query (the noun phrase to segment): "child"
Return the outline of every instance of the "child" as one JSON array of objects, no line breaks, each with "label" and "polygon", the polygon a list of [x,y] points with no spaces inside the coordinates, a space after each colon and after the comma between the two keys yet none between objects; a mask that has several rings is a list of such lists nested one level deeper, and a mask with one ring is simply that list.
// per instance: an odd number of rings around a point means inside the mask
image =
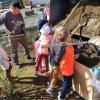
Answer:
[{"label": "child", "polygon": [[34,2],[30,1],[30,6],[32,11],[34,12],[33,7],[33,3]]},{"label": "child", "polygon": [[[55,93],[55,88],[54,90],[58,77],[58,76],[60,69],[60,62],[62,58],[65,53],[66,49],[64,46],[59,46],[57,47],[50,47],[49,50],[50,51],[49,54],[49,65],[51,66],[52,70],[52,77],[49,88],[47,90],[48,93],[52,95],[56,94]],[[53,38],[50,42],[50,44],[58,44],[62,42],[65,42],[66,37],[69,37],[69,35],[66,31],[62,26],[59,26],[55,31],[54,37]]]},{"label": "child", "polygon": [[0,46],[0,64],[1,68],[5,71],[7,77],[10,82],[15,82],[14,78],[16,77],[11,76],[11,72],[12,66],[10,63],[10,60],[8,55],[1,45]]},{"label": "child", "polygon": [[96,65],[98,66],[93,67],[93,72],[94,74],[92,79],[93,87],[94,87],[93,92],[93,98],[91,99],[96,100],[100,100],[100,62]]},{"label": "child", "polygon": [[39,67],[43,68],[42,65],[43,57],[45,61],[45,64],[44,64],[46,68],[46,70],[44,71],[48,72],[49,71],[48,62],[48,48],[42,48],[41,45],[43,45],[48,44],[52,37],[52,29],[50,25],[48,24],[50,23],[47,23],[41,28],[40,33],[41,31],[41,35],[38,41],[40,41],[40,44],[38,48],[38,54],[36,66],[35,65],[36,71],[36,75],[38,75],[38,73]]},{"label": "child", "polygon": [[[51,82],[49,88],[47,90],[48,93],[52,95],[54,95],[55,91],[55,89],[54,88],[57,81],[58,76],[59,72],[60,70],[64,78],[64,82],[61,90],[61,94],[58,97],[59,100],[60,100],[64,99],[66,94],[71,87],[72,85],[72,78],[73,72],[74,56],[74,50],[72,46],[60,46],[62,47],[58,46],[60,47],[54,47],[50,48],[49,62],[52,67],[53,74]],[[57,44],[58,42],[58,44],[62,42],[69,42],[71,41],[71,37],[70,34],[68,34],[65,28],[61,26],[57,28],[55,34],[54,38],[51,40],[50,44],[55,44],[53,43]]]},{"label": "child", "polygon": [[[60,70],[62,74],[64,79],[62,87],[60,93],[59,91],[58,100],[64,100],[67,93],[68,93],[72,86],[72,81],[74,66],[74,50],[73,46],[70,45],[70,46],[63,47],[65,48],[65,52],[60,62]],[[71,38],[70,34],[67,34],[67,33],[63,27],[62,28],[60,33],[59,31],[58,38],[62,41],[63,39],[63,41],[68,43],[71,42]]]},{"label": "child", "polygon": [[46,17],[44,13],[43,8],[40,8],[38,15],[39,16],[38,21],[38,29],[40,30],[42,27],[47,21]]},{"label": "child", "polygon": [[50,3],[47,3],[44,8],[44,12],[48,21],[50,21]]}]

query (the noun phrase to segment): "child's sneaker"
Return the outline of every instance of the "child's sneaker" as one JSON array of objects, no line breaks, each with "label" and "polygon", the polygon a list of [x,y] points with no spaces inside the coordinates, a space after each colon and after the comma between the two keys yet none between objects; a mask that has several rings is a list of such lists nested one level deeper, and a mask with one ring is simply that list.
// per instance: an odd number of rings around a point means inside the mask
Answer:
[{"label": "child's sneaker", "polygon": [[55,90],[51,88],[47,88],[49,89],[46,89],[47,93],[48,93],[53,96],[55,95]]},{"label": "child's sneaker", "polygon": [[61,92],[58,92],[58,96],[57,99],[60,100],[64,100],[66,99],[61,99],[60,96],[61,96]]},{"label": "child's sneaker", "polygon": [[61,100],[60,95],[61,97],[61,92],[58,92],[58,96],[57,99],[60,100]]}]

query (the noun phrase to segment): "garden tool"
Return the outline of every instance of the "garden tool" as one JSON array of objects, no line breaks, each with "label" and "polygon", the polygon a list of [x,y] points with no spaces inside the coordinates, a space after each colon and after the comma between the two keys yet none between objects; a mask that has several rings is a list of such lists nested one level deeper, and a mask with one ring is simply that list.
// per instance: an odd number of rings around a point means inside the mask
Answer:
[{"label": "garden tool", "polygon": [[7,35],[0,36],[0,38],[7,38],[10,37],[8,38],[12,37],[16,37],[23,36],[23,34],[19,35],[9,36],[6,34]]},{"label": "garden tool", "polygon": [[55,47],[64,46],[71,45],[75,46],[80,45],[90,44],[91,45],[96,45],[94,46],[100,48],[100,36],[97,36],[92,38],[88,41],[86,41],[75,43],[77,42],[74,43],[62,42],[58,44],[49,44],[40,46],[43,48],[48,47]]},{"label": "garden tool", "polygon": [[[80,0],[72,10],[71,12],[66,19],[63,24],[63,26],[67,23],[71,16],[73,14],[80,4],[84,2],[84,0]],[[82,11],[82,14],[85,8],[85,4]]]},{"label": "garden tool", "polygon": [[85,26],[87,22],[85,20],[84,22],[80,22],[71,33],[71,35],[72,37],[74,33],[81,27]]},{"label": "garden tool", "polygon": [[[17,21],[15,24],[14,29],[10,32],[9,33],[6,29],[6,35],[1,36],[0,38],[8,38],[9,43],[10,45],[8,46],[11,46],[11,43],[10,38],[13,37],[23,36],[23,34],[19,35],[13,35],[16,33],[14,31],[20,26],[25,23],[21,21]],[[11,37],[10,34],[13,34]]]},{"label": "garden tool", "polygon": [[72,37],[74,33],[75,35],[75,33],[80,27],[80,33],[79,31],[80,35],[80,39],[79,39],[82,43],[82,33],[83,27],[87,25],[88,21],[89,21],[90,15],[85,14],[80,17],[82,18],[79,23],[71,33],[71,35]]},{"label": "garden tool", "polygon": [[65,25],[71,16],[75,11],[78,6],[79,6],[81,2],[78,2],[77,4],[73,9],[67,18],[64,22],[63,25]]},{"label": "garden tool", "polygon": [[83,41],[85,42],[74,43],[62,42],[58,44],[49,44],[40,46],[43,48],[50,47],[57,47],[62,46],[73,45],[74,46],[87,44],[89,43],[87,41]]}]

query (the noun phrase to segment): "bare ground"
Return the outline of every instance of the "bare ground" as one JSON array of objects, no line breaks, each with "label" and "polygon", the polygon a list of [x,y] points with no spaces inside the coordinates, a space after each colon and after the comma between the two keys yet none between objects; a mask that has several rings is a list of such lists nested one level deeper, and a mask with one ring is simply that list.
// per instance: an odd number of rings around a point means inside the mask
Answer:
[{"label": "bare ground", "polygon": [[[37,77],[33,74],[35,74],[34,64],[35,66],[35,59],[34,61],[30,61],[26,59],[23,53],[22,47],[21,49],[19,45],[19,55],[20,63],[23,65],[22,68],[19,69],[12,63],[13,66],[12,75],[17,76],[18,81],[17,81],[15,85],[14,83],[14,88],[12,84],[10,87],[10,91],[8,91],[8,87],[4,84],[3,83],[3,87],[6,88],[1,91],[3,92],[0,92],[0,93],[2,97],[4,94],[4,100],[57,100],[57,98],[58,92],[61,86],[62,82],[60,80],[60,82],[58,81],[56,88],[57,86],[57,95],[56,93],[54,97],[53,95],[53,97],[49,95],[46,91],[46,90],[48,86],[47,82],[49,81],[49,77],[46,76],[45,73],[39,73],[39,76]],[[36,36],[36,34],[31,34],[27,35],[27,36],[29,44],[30,53],[32,57],[33,59],[34,57],[34,48],[32,42],[33,41],[34,43],[34,39]],[[66,97],[66,100],[83,100],[79,95],[74,92],[70,93],[68,97]],[[2,70],[0,70],[0,76],[4,76],[4,74]],[[3,82],[7,84],[8,82],[6,79],[5,82]],[[12,92],[9,96],[8,93],[8,92]],[[12,48],[6,48],[8,50]],[[1,100],[3,100],[3,99],[1,96]],[[8,96],[5,97],[5,95],[8,95]],[[1,84],[0,87],[2,88]]]},{"label": "bare ground", "polygon": [[[53,97],[46,93],[46,88],[48,87],[47,83],[49,78],[44,74],[42,74],[40,73],[39,77],[35,77],[34,72],[34,68],[35,62],[33,61],[27,61],[24,57],[22,49],[21,48],[19,56],[20,58],[20,63],[24,65],[23,66],[21,69],[18,69],[14,66],[12,71],[13,75],[19,76],[18,77],[19,80],[15,85],[16,88],[14,88],[15,93],[13,93],[13,95],[6,98],[4,100],[57,100],[57,95],[56,95]],[[93,52],[89,49],[84,50],[86,51],[83,50],[83,51],[79,56],[77,60],[87,66],[92,67],[94,66],[94,61],[96,62],[95,65],[100,61],[100,56],[96,55],[98,54]],[[80,6],[72,17],[69,21],[69,23],[66,23],[66,27],[70,30],[77,24],[78,24],[82,8],[82,6]],[[85,9],[84,14],[86,13],[90,13],[93,12],[92,17],[90,19],[90,24],[89,21],[87,25],[91,24],[91,20],[94,19],[98,15],[99,16],[100,16],[100,7],[98,6],[94,6],[89,4],[88,6],[88,3]],[[71,94],[70,93],[68,99],[66,96],[66,100],[82,100],[82,98],[81,98],[74,93]],[[30,49],[30,51],[33,58],[34,56],[34,50],[33,45],[31,40]],[[98,30],[96,30],[97,26],[96,28],[93,27],[95,26],[92,26],[92,29],[95,29],[95,30],[96,31],[91,30],[93,31],[89,31],[89,33],[94,32],[98,34]],[[88,29],[85,29],[88,27],[84,27],[83,31],[82,31],[84,35],[87,31],[88,32]],[[99,27],[100,22],[99,24],[98,22],[100,21],[100,17],[99,17],[96,19]],[[4,75],[4,72],[3,74],[1,70],[0,76],[1,75]],[[35,36],[33,34],[33,41]],[[58,83],[57,88],[59,85]],[[32,38],[31,35],[30,37]],[[95,14],[96,14],[97,14],[96,16]],[[2,100],[4,99],[0,99]]]}]

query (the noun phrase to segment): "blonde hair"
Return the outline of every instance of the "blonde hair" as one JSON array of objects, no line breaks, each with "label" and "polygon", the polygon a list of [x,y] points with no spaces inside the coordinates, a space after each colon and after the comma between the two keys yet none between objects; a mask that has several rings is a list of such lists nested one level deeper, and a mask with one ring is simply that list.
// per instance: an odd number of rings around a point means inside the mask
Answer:
[{"label": "blonde hair", "polygon": [[68,35],[68,32],[66,28],[62,26],[60,26],[56,28],[55,31],[54,36],[61,41],[64,41]]}]

